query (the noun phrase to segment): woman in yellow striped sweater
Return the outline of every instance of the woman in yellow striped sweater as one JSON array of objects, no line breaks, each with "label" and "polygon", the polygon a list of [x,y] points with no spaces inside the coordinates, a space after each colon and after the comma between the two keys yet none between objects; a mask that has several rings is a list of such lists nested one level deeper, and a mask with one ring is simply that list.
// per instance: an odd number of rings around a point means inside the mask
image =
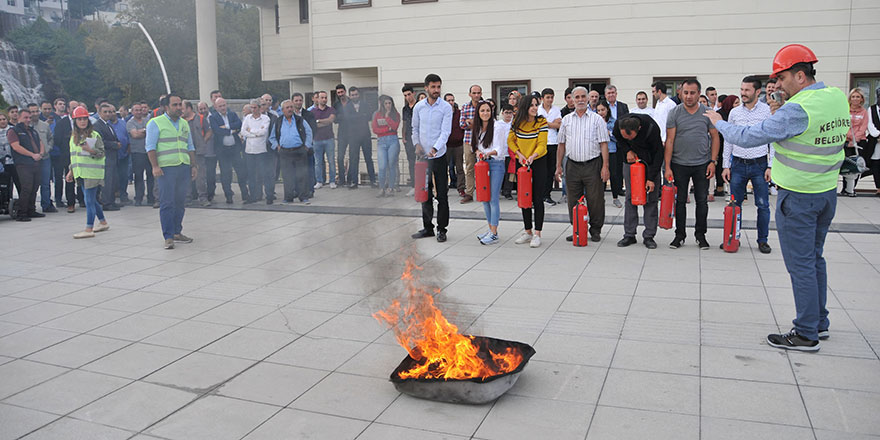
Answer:
[{"label": "woman in yellow striped sweater", "polygon": [[[520,166],[530,166],[532,170],[532,194],[544,194],[547,177],[547,149],[548,127],[546,120],[537,114],[540,103],[539,99],[533,95],[528,95],[521,100],[508,137],[508,144],[510,151],[515,155]],[[514,242],[518,244],[529,243],[531,248],[538,248],[542,242],[540,238],[544,217],[544,205],[539,196],[533,204],[533,208],[523,208],[522,212],[525,232]],[[532,213],[534,209],[534,234],[532,228]]]}]

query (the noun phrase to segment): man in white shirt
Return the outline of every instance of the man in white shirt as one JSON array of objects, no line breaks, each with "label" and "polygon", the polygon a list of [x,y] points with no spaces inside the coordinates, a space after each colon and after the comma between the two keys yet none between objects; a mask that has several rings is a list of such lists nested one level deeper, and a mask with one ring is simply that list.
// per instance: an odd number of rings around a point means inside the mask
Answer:
[{"label": "man in white shirt", "polygon": [[705,93],[708,103],[707,107],[711,108],[716,111],[721,108],[721,103],[717,101],[718,95],[716,88],[712,86],[706,87]]},{"label": "man in white shirt", "polygon": [[[771,252],[768,240],[770,213],[769,206],[768,183],[770,179],[774,150],[772,144],[768,144],[767,148],[743,148],[725,139],[723,149],[723,167],[722,176],[725,182],[729,182],[731,194],[737,206],[741,206],[746,190],[747,183],[751,181],[758,214],[757,218],[758,246],[760,252],[767,254]],[[770,106],[758,100],[761,89],[761,82],[756,76],[747,76],[741,82],[741,97],[742,105],[731,109],[728,119],[729,123],[741,126],[750,126],[759,124],[771,116]]]},{"label": "man in white shirt", "polygon": [[[562,118],[560,109],[552,105],[554,100],[555,94],[553,88],[545,88],[542,92],[542,104],[538,109],[538,115],[542,116],[546,119],[548,126],[547,153],[548,157],[555,158],[557,154],[558,142],[558,130],[561,125]],[[548,167],[547,178],[545,185],[545,192],[541,197],[545,203],[551,206],[558,204],[552,199],[551,194],[554,179],[555,163],[553,160],[546,161]]]},{"label": "man in white shirt", "polygon": [[667,89],[666,84],[660,81],[657,81],[652,84],[652,94],[656,102],[654,109],[653,117],[661,129],[661,139],[665,144],[666,138],[666,130],[665,130],[668,114],[676,105],[667,95]]},{"label": "man in white shirt", "polygon": [[645,114],[653,117],[654,109],[647,106],[648,99],[645,91],[639,91],[636,96],[637,109],[636,107],[629,112],[639,114]]},{"label": "man in white shirt", "polygon": [[424,83],[427,97],[416,104],[413,110],[412,123],[413,132],[412,136],[415,147],[416,155],[428,161],[428,199],[422,205],[423,229],[411,236],[415,239],[435,236],[433,222],[433,189],[436,184],[436,195],[438,203],[437,230],[436,238],[438,242],[445,242],[447,238],[446,233],[449,221],[448,186],[448,159],[446,155],[446,144],[452,129],[453,108],[440,98],[442,81],[438,75],[432,73],[426,76]]},{"label": "man in white shirt", "polygon": [[[555,175],[557,180],[561,180],[563,173],[563,159],[567,157],[564,174],[567,188],[568,213],[571,221],[572,209],[578,202],[581,195],[585,195],[590,219],[589,224],[590,240],[596,242],[601,241],[601,232],[605,218],[605,207],[604,194],[605,184],[610,177],[608,142],[609,134],[606,121],[595,112],[588,111],[587,89],[579,86],[573,89],[572,95],[575,102],[575,111],[565,116],[561,123],[558,135],[558,146]],[[569,236],[565,240],[572,241],[573,237]]]},{"label": "man in white shirt", "polygon": [[267,145],[268,133],[271,121],[268,115],[262,113],[261,108],[264,101],[255,99],[250,102],[251,113],[245,116],[242,122],[240,136],[245,142],[245,152],[244,156],[247,169],[249,196],[243,203],[251,204],[263,199],[264,190],[266,197],[267,203],[271,205],[274,193],[275,168],[273,158],[267,151]]}]

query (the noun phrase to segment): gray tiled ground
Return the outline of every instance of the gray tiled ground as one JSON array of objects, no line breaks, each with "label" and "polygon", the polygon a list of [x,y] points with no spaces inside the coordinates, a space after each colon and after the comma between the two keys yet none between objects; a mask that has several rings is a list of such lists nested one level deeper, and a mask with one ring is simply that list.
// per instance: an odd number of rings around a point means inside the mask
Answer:
[{"label": "gray tiled ground", "polygon": [[[197,239],[172,251],[162,250],[156,210],[129,207],[108,215],[112,229],[90,240],[74,241],[70,235],[81,227],[84,213],[55,215],[23,225],[0,220],[8,253],[0,258],[0,439],[100,439],[484,439],[880,439],[880,320],[880,234],[829,234],[827,245],[833,335],[818,354],[783,353],[761,342],[767,332],[787,329],[793,312],[790,283],[777,248],[770,256],[756,252],[753,229],[744,231],[743,248],[737,254],[698,250],[690,243],[680,250],[615,247],[621,226],[606,227],[604,242],[577,249],[564,241],[568,227],[556,221],[544,225],[544,245],[537,250],[512,244],[521,224],[501,222],[502,245],[481,247],[473,237],[483,229],[483,221],[452,219],[449,243],[418,242],[425,277],[444,289],[436,298],[464,331],[529,342],[538,351],[515,387],[497,402],[474,407],[423,401],[398,394],[386,377],[406,353],[370,315],[400,289],[401,259],[411,251],[408,235],[420,227],[416,218],[210,209],[189,209],[184,231]],[[390,209],[415,209],[407,198],[373,199],[371,190],[320,190],[316,205],[333,208],[386,206]],[[841,199],[837,220],[842,223],[880,224],[880,203],[874,198]],[[479,205],[453,205],[455,212],[479,214]],[[719,217],[722,202],[711,204],[710,216]],[[657,239],[663,246],[673,235],[662,230]],[[608,202],[609,218],[623,215]],[[710,241],[717,245],[720,231],[711,230]],[[513,204],[505,201],[504,211],[516,215]],[[547,211],[562,215],[562,206]]]}]

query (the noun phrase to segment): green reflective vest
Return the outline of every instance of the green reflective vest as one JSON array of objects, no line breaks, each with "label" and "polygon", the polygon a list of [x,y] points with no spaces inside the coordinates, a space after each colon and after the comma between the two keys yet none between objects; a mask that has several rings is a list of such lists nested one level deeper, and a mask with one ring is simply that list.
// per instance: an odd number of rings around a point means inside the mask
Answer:
[{"label": "green reflective vest", "polygon": [[178,128],[175,127],[167,116],[163,115],[152,119],[159,129],[159,136],[156,150],[157,160],[159,167],[164,167],[177,166],[183,164],[190,165],[190,159],[188,150],[189,128],[188,122],[182,118],[178,119]]},{"label": "green reflective vest", "polygon": [[[104,169],[105,159],[103,156],[97,159],[92,157],[91,153],[86,152],[79,145],[75,144],[73,134],[69,140],[70,154],[70,168],[73,174],[74,178],[93,179],[104,180]],[[101,139],[101,135],[93,130],[88,138]]]},{"label": "green reflective vest", "polygon": [[781,187],[792,191],[806,193],[819,193],[837,189],[839,171],[844,159],[843,147],[851,121],[847,97],[839,88],[827,87],[822,89],[802,90],[787,102],[799,104],[807,114],[809,120],[807,129],[799,135],[792,138],[774,143],[775,153],[771,174],[772,180]]}]

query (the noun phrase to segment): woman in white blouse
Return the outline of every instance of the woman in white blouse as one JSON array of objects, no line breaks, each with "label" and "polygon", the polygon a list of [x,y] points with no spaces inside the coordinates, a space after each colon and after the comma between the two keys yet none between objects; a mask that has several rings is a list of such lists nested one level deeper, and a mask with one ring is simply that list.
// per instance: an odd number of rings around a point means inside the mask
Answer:
[{"label": "woman in white blouse", "polygon": [[481,244],[490,245],[498,242],[498,226],[500,218],[500,205],[499,201],[502,184],[505,173],[505,161],[508,152],[507,139],[513,114],[513,107],[507,103],[502,106],[502,121],[495,121],[493,107],[489,101],[480,101],[474,111],[479,122],[474,124],[473,134],[470,147],[476,154],[478,160],[486,160],[489,166],[490,190],[490,201],[483,203],[484,210],[488,225],[488,231],[477,236]]},{"label": "woman in white blouse", "polygon": [[273,156],[267,152],[267,141],[270,122],[270,118],[266,115],[261,113],[261,108],[259,100],[252,100],[249,105],[251,113],[247,114],[243,120],[240,135],[245,142],[245,159],[248,175],[249,198],[243,204],[251,204],[263,199],[263,187],[265,187],[266,203],[271,205],[273,201],[274,189],[274,167]]}]

